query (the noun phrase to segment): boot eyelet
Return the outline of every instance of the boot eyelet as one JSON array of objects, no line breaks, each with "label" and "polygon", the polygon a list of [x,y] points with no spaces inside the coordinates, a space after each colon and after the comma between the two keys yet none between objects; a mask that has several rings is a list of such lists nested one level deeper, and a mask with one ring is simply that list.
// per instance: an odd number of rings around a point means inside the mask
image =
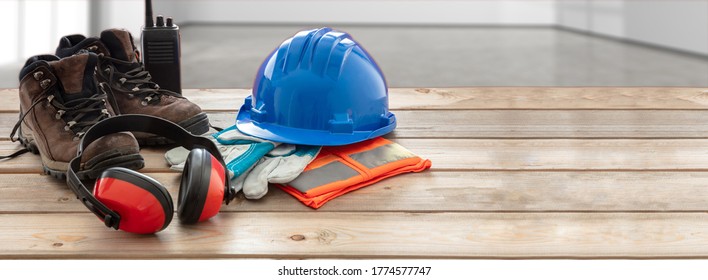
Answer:
[{"label": "boot eyelet", "polygon": [[94,46],[90,46],[86,49],[89,51],[95,51],[99,48],[97,46],[93,45]]},{"label": "boot eyelet", "polygon": [[44,74],[43,71],[38,71],[33,74],[34,79],[38,81],[42,78]]},{"label": "boot eyelet", "polygon": [[147,106],[153,99],[152,97],[145,97],[141,103],[143,106]]},{"label": "boot eyelet", "polygon": [[107,84],[104,82],[102,82],[98,84],[99,88],[103,94],[108,94],[105,87],[106,87]]},{"label": "boot eyelet", "polygon": [[70,123],[69,121],[65,127],[64,126],[65,131],[69,131],[73,125],[74,125],[78,122],[74,121],[70,121]]},{"label": "boot eyelet", "polygon": [[51,81],[50,79],[45,79],[40,82],[40,87],[44,89],[45,89],[50,85]]},{"label": "boot eyelet", "polygon": [[61,119],[61,118],[65,112],[64,110],[58,110],[56,114],[55,115],[55,119]]}]

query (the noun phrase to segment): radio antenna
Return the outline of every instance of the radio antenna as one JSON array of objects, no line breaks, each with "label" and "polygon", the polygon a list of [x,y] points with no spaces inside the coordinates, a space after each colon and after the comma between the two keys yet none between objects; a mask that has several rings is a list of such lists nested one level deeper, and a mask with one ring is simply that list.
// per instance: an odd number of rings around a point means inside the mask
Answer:
[{"label": "radio antenna", "polygon": [[154,25],[153,18],[152,5],[152,1],[150,0],[145,0],[145,26],[148,27],[153,27]]}]

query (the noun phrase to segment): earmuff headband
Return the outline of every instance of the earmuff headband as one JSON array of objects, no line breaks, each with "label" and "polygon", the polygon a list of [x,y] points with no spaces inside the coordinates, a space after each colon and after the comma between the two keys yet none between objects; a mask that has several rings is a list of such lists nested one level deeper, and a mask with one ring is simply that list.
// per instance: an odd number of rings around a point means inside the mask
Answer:
[{"label": "earmuff headband", "polygon": [[[199,147],[206,149],[210,153],[225,167],[226,165],[216,145],[210,140],[204,137],[196,136],[190,133],[178,125],[167,120],[153,116],[132,114],[126,114],[113,117],[104,120],[96,124],[89,129],[81,140],[77,150],[77,156],[70,161],[67,173],[67,183],[72,190],[86,207],[104,222],[107,227],[118,229],[120,219],[120,215],[95,198],[78,177],[76,173],[79,171],[83,149],[101,137],[109,134],[127,131],[143,132],[155,134],[166,138],[173,141],[179,145],[190,150]],[[225,198],[227,201],[233,198],[235,191],[229,184],[228,178],[225,182]],[[230,177],[226,173],[225,178]]]}]

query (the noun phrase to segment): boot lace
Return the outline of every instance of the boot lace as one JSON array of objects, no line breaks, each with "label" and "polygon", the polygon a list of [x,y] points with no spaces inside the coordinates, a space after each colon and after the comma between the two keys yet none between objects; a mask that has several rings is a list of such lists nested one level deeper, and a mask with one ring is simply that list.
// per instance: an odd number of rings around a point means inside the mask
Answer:
[{"label": "boot lace", "polygon": [[[98,58],[102,60],[101,67],[103,73],[109,77],[108,84],[112,88],[120,90],[130,89],[130,94],[143,98],[141,105],[146,106],[149,104],[156,104],[160,102],[160,98],[165,95],[181,98],[177,93],[160,88],[158,84],[152,81],[152,78],[148,71],[144,69],[144,64],[125,61],[105,56],[104,54],[100,54]],[[134,68],[125,72],[120,71],[116,69],[115,64],[131,66],[137,64]]]},{"label": "boot lace", "polygon": [[75,135],[74,140],[79,140],[91,126],[111,116],[106,107],[106,92],[101,88],[102,93],[92,95],[91,97],[81,98],[62,103],[55,98],[54,92],[52,92],[45,98],[39,98],[33,102],[27,110],[21,114],[19,119],[13,128],[10,138],[13,143],[19,139],[15,137],[24,118],[32,112],[33,108],[42,103],[52,106],[58,110],[54,118],[64,120],[65,124],[64,131],[70,131]]}]

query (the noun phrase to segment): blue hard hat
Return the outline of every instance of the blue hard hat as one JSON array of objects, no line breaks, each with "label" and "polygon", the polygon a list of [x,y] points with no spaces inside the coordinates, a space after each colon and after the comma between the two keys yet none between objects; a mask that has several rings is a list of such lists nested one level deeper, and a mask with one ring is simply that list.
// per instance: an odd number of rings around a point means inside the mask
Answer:
[{"label": "blue hard hat", "polygon": [[329,28],[322,28],[313,30],[301,31],[285,41],[264,61],[257,73],[252,94],[245,101],[238,114],[236,124],[240,131],[249,135],[273,141],[294,144],[332,146],[351,144],[380,136],[392,131],[396,125],[395,115],[388,111],[388,94],[386,81],[379,67],[364,49],[346,33],[335,31]]}]

